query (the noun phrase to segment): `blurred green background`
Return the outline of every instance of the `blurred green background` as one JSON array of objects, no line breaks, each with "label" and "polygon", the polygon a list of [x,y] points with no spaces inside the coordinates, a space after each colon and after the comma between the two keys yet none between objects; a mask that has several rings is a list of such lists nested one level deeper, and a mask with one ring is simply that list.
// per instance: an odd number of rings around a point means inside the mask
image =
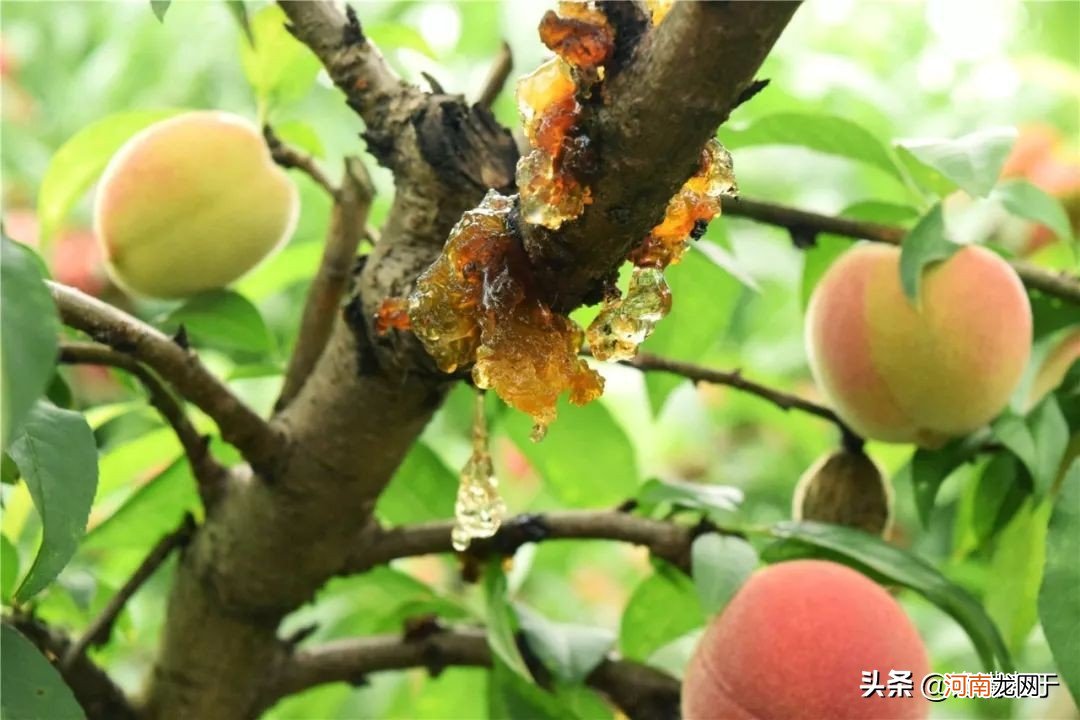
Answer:
[{"label": "blurred green background", "polygon": [[[869,200],[909,207],[913,190],[868,164],[803,147],[739,144],[739,130],[778,113],[839,117],[859,125],[886,144],[903,138],[954,137],[993,126],[1017,126],[1021,141],[1038,146],[1050,180],[1031,179],[1068,204],[1080,196],[1080,3],[991,1],[871,2],[813,0],[800,10],[761,73],[772,85],[736,112],[719,137],[731,143],[743,195],[832,214]],[[10,235],[36,242],[41,185],[55,152],[78,131],[116,112],[168,108],[219,108],[271,123],[284,138],[312,152],[334,177],[345,154],[362,153],[361,124],[311,58],[274,32],[277,10],[248,2],[251,24],[278,44],[273,55],[293,80],[259,91],[259,58],[244,60],[247,42],[225,2],[174,2],[160,23],[146,2],[5,2],[0,6],[3,73],[2,160],[4,220]],[[773,522],[790,516],[791,488],[804,469],[838,443],[832,426],[732,391],[643,376],[628,368],[603,367],[609,388],[600,405],[563,409],[546,442],[528,444],[528,420],[491,403],[497,469],[511,511],[615,506],[650,478],[733,485],[746,495],[730,524]],[[82,367],[63,371],[74,405],[85,408],[100,442],[101,481],[88,536],[75,560],[39,601],[40,616],[70,630],[85,626],[159,536],[198,503],[177,443],[125,377]],[[803,255],[784,232],[741,220],[714,221],[705,240],[723,252],[728,271],[696,251],[669,272],[675,308],[646,348],[721,368],[742,368],[750,378],[813,398],[802,340]],[[258,309],[251,343],[230,342],[211,320],[176,315],[176,305],[130,301],[108,285],[95,254],[89,223],[90,193],[80,194],[48,251],[54,276],[95,292],[171,330],[184,320],[206,360],[258,409],[270,410],[327,224],[328,200],[305,176],[293,173],[303,198],[302,220],[291,243],[234,288]],[[621,634],[623,652],[679,673],[703,619],[694,605],[678,618],[670,605],[686,599],[678,587],[664,603],[646,598],[650,561],[640,549],[600,543],[551,543],[519,552],[509,576],[517,598],[553,619],[593,624]],[[893,473],[897,514],[896,542],[933,561],[944,573],[982,598],[1026,672],[1053,672],[1053,662],[1034,616],[1034,593],[1019,549],[1038,535],[1021,512],[993,543],[973,536],[970,505],[983,462],[963,466],[945,483],[928,529],[916,517],[906,465],[912,448],[871,444],[868,452]],[[354,2],[366,33],[404,76],[422,85],[425,71],[449,91],[476,98],[503,38],[513,47],[516,77],[547,57],[534,32],[547,3],[513,0],[506,2]],[[424,558],[332,583],[288,625],[318,624],[316,639],[396,630],[405,616],[436,610],[450,618],[480,614],[478,588],[463,584],[451,558]],[[483,671],[454,668],[433,679],[421,671],[374,675],[366,687],[328,686],[288,699],[268,713],[273,718],[390,717],[466,718],[482,713]],[[380,507],[384,519],[395,522],[451,515],[456,475],[468,454],[470,391],[461,386],[427,430]],[[169,577],[162,571],[128,606],[111,644],[94,653],[126,688],[136,691],[153,657]],[[940,671],[977,671],[981,666],[968,638],[954,621],[912,593],[901,593]],[[1077,717],[1066,692],[1045,702],[950,701],[933,708],[935,717]],[[4,535],[25,570],[35,550],[40,527],[24,486],[4,486]],[[1053,267],[1074,262],[1057,244],[1029,248],[1030,225],[1005,225],[1003,245]],[[379,190],[371,222],[381,224],[393,193],[390,175],[369,162]],[[510,86],[494,105],[501,122],[518,125]],[[627,626],[622,609],[633,602],[659,631]],[[596,700],[584,695],[573,699],[583,717],[612,716]]]}]

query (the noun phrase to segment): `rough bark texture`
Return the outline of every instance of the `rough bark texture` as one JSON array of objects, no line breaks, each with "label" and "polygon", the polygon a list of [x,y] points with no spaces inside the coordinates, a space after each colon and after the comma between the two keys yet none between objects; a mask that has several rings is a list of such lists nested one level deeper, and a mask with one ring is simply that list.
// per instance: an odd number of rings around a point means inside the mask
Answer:
[{"label": "rough bark texture", "polygon": [[[273,440],[274,463],[260,466],[258,476],[245,467],[233,469],[223,494],[183,553],[168,606],[164,635],[145,700],[145,716],[159,718],[237,719],[257,715],[290,651],[275,635],[280,619],[310,599],[329,578],[348,569],[365,540],[377,536],[371,513],[376,498],[442,399],[450,379],[435,372],[419,345],[406,333],[375,337],[370,320],[384,297],[406,295],[417,277],[437,256],[453,224],[491,188],[512,192],[516,149],[509,133],[482,107],[467,105],[460,97],[420,91],[393,76],[352,15],[323,2],[282,2],[294,34],[314,51],[367,127],[363,136],[372,155],[395,173],[396,193],[388,221],[355,282],[350,302],[334,321],[327,346],[297,396],[256,437]],[[625,35],[616,58],[621,65],[588,121],[600,144],[601,166],[593,186],[597,202],[564,233],[537,235],[525,239],[547,291],[561,309],[574,306],[618,266],[627,249],[659,219],[672,192],[694,171],[694,158],[745,89],[795,7],[785,3],[720,3],[713,5],[679,4],[653,37],[636,49]]]}]

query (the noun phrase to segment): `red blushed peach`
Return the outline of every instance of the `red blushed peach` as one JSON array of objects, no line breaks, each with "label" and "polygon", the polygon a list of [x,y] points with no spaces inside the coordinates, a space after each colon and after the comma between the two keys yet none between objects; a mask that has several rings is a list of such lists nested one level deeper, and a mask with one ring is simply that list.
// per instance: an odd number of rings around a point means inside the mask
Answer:
[{"label": "red blushed peach", "polygon": [[[899,604],[882,588],[858,572],[839,564],[816,560],[798,560],[778,564],[756,572],[738,592],[720,616],[711,623],[691,659],[682,685],[682,708],[684,720],[911,720],[928,716],[928,703],[919,693],[919,684],[930,668],[922,640]],[[863,671],[879,671],[879,682],[887,686],[891,670],[912,672],[913,697],[862,697]]]},{"label": "red blushed peach", "polygon": [[826,273],[812,295],[806,322],[806,346],[814,378],[839,415],[856,431],[871,439],[935,447],[952,437],[962,436],[984,425],[1002,410],[1020,380],[1030,352],[1032,322],[1030,306],[1020,279],[1007,263],[989,250],[974,246],[965,247],[946,260],[930,266],[924,273],[918,307],[907,300],[900,283],[899,248],[881,244],[864,244],[847,251]]},{"label": "red blushed peach", "polygon": [[186,113],[154,124],[131,138],[108,164],[99,187],[95,208],[95,230],[107,258],[110,272],[119,285],[136,293],[161,298],[178,298],[230,284],[252,268],[292,234],[298,215],[297,191],[282,169],[275,165],[258,129],[241,118],[223,112],[201,111]]}]

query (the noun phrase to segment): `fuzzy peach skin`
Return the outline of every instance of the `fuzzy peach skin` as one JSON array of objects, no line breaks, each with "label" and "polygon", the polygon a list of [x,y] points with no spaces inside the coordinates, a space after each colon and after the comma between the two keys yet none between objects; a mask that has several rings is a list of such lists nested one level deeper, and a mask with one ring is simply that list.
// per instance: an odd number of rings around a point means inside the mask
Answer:
[{"label": "fuzzy peach skin", "polygon": [[907,300],[900,283],[899,248],[881,244],[862,244],[851,249],[829,268],[813,293],[806,318],[806,349],[816,382],[842,418],[858,433],[880,441],[935,447],[979,428],[1002,411],[1020,380],[1029,357],[1032,332],[1031,309],[1021,281],[1007,263],[989,250],[975,246],[965,247],[943,262],[933,264],[924,272],[918,308]]},{"label": "fuzzy peach skin", "polygon": [[[683,720],[911,720],[927,717],[929,703],[919,694],[919,682],[930,670],[924,644],[900,605],[882,588],[858,572],[836,563],[817,560],[794,560],[756,571],[708,628],[691,659],[682,686]],[[861,697],[862,671],[879,670],[881,684],[887,684],[890,670],[912,671],[914,689],[912,698]]]},{"label": "fuzzy peach skin", "polygon": [[160,298],[178,298],[227,285],[246,273],[289,237],[296,226],[299,206],[296,189],[283,170],[274,164],[260,132],[245,119],[223,112],[197,110],[158,122],[132,137],[109,162],[99,186],[95,207],[95,231],[107,257],[110,274],[119,285],[135,293]]}]

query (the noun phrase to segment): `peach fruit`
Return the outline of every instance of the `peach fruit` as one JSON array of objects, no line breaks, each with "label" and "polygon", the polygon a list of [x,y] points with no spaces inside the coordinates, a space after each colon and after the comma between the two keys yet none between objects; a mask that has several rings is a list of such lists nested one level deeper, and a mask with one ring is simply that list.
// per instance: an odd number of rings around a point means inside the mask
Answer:
[{"label": "peach fruit", "polygon": [[1029,356],[1032,331],[1031,309],[1021,281],[1009,265],[991,251],[972,245],[925,269],[918,304],[911,304],[901,288],[899,268],[900,248],[882,244],[862,244],[849,251],[829,268],[812,294],[806,321],[806,347],[815,380],[836,411],[857,432],[874,440],[937,447],[950,438],[964,435],[987,423],[1003,409],[1020,380]]},{"label": "peach fruit", "polygon": [[217,111],[194,111],[160,121],[133,136],[111,160],[100,183],[95,204],[95,231],[107,257],[109,272],[118,284],[134,293],[161,298],[179,298],[227,285],[246,273],[292,234],[298,215],[298,192],[283,170],[275,165],[258,129],[240,117]]},{"label": "peach fruit", "polygon": [[[919,694],[919,682],[930,670],[924,644],[903,609],[887,591],[856,571],[835,563],[818,560],[794,560],[757,571],[736,594],[720,616],[711,622],[689,663],[682,685],[682,708],[684,720],[872,720],[924,719],[928,714],[928,702]],[[863,671],[879,672],[879,683],[887,686],[891,670],[912,672],[913,697],[862,696]]]}]

